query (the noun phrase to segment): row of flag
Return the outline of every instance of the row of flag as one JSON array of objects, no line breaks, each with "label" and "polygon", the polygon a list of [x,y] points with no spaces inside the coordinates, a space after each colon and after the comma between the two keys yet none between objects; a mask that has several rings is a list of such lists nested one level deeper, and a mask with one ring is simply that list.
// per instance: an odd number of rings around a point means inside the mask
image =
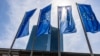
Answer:
[{"label": "row of flag", "polygon": [[[86,32],[89,32],[94,33],[100,31],[100,25],[96,18],[96,17],[91,7],[91,5],[81,4],[77,4],[78,10],[82,20],[83,25],[84,24]],[[68,6],[64,7],[58,7],[58,15],[59,19],[58,19],[60,23],[59,25],[60,25],[59,29],[60,27],[60,32],[63,33],[73,33],[77,32],[75,25],[75,24],[72,14],[72,7],[71,6]],[[50,29],[51,25],[50,26],[51,16],[51,9],[52,5],[51,4],[49,5],[44,8],[40,10],[38,22],[37,27],[38,27],[37,30],[37,36],[39,36],[43,34],[49,34],[50,33]],[[25,36],[29,34],[29,21],[31,16],[35,13],[36,9],[33,10],[28,12],[26,12],[20,27],[19,28],[16,38],[19,38]]]}]

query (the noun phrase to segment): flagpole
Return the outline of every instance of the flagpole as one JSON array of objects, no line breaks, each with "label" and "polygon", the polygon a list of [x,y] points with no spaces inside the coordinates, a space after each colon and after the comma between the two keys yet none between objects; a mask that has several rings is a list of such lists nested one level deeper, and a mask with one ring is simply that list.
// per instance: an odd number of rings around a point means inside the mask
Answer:
[{"label": "flagpole", "polygon": [[8,56],[12,56],[11,55],[12,48],[16,40],[16,37],[15,37],[12,43],[8,53]]},{"label": "flagpole", "polygon": [[14,44],[16,40],[18,34],[20,30],[20,27],[24,24],[22,24],[24,21],[24,19],[26,15],[25,14],[24,18],[23,18],[21,23],[15,36],[15,38],[14,38],[10,48],[8,54],[8,56],[11,56],[11,52]]},{"label": "flagpole", "polygon": [[[58,16],[58,56],[61,56],[60,47],[60,30],[59,25],[60,27],[59,22],[60,24],[59,19],[59,14]],[[57,8],[58,15],[59,13],[59,11]],[[59,8],[59,7],[58,6],[58,8]]]},{"label": "flagpole", "polygon": [[88,46],[91,56],[94,56],[91,46],[90,42],[88,38],[88,36],[86,32],[86,30],[81,18],[82,18],[80,14],[80,13],[77,3],[76,4],[78,11],[81,22],[83,29],[86,39]]},{"label": "flagpole", "polygon": [[48,43],[47,50],[48,51],[52,51],[50,50],[51,38],[51,24],[50,26],[50,33],[48,35],[48,41],[47,45]]},{"label": "flagpole", "polygon": [[[50,30],[48,36],[48,42],[47,51],[50,51],[50,47],[51,41],[51,22],[50,25]],[[50,13],[50,23],[51,21],[51,11]]]}]

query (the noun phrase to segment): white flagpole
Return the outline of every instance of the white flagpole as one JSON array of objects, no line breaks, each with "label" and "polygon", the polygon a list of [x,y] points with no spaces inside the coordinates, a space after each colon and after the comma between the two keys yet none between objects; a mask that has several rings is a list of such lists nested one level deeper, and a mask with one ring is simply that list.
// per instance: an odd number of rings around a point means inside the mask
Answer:
[{"label": "white flagpole", "polygon": [[48,36],[49,34],[48,38],[48,42],[47,45],[48,43],[47,50],[48,51],[50,51],[50,47],[51,41],[51,10],[50,13],[50,17],[49,15],[50,20],[49,18],[50,24],[50,30]]},{"label": "white flagpole", "polygon": [[91,46],[90,42],[88,38],[88,36],[86,32],[86,30],[81,18],[82,18],[80,14],[79,7],[78,9],[78,4],[76,3],[77,8],[80,18],[83,29],[86,39],[87,43],[91,56],[94,56]]}]

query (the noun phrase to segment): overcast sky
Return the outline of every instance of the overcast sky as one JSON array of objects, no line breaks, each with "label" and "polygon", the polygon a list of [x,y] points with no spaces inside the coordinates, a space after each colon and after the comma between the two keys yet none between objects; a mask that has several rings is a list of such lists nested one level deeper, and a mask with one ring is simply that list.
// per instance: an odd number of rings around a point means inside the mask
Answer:
[{"label": "overcast sky", "polygon": [[[51,19],[51,25],[55,27],[57,27],[57,6],[66,6],[70,5],[72,6],[72,10],[74,19],[76,25],[77,31],[77,33],[69,34],[64,34],[63,37],[64,35],[63,40],[63,48],[64,52],[69,52],[67,51],[74,52],[89,52],[88,47],[86,43],[85,36],[84,38],[84,33],[82,28],[79,16],[77,10],[76,6],[76,2],[80,3],[89,4],[91,5],[93,10],[96,15],[98,21],[100,22],[100,10],[99,12],[100,8],[99,6],[100,4],[100,0],[0,0],[0,48],[9,48],[15,35],[16,35],[17,30],[26,11],[32,10],[33,9],[38,8],[34,15],[31,17],[30,24],[30,29],[29,29],[31,33],[32,26],[36,25],[37,23],[39,12],[40,9],[45,7],[46,6],[50,4],[52,4]],[[88,35],[90,42],[92,46],[93,52],[96,53],[100,53],[100,32],[96,33],[88,33]],[[28,40],[30,35],[29,35],[27,36],[26,36],[22,38],[17,39],[15,43],[14,48],[19,49],[25,49],[27,45]]]}]

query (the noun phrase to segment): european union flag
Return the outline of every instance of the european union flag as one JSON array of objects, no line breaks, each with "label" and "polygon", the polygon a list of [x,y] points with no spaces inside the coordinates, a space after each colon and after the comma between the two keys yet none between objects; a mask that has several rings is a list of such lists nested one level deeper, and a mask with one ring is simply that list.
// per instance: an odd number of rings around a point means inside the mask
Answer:
[{"label": "european union flag", "polygon": [[100,31],[100,25],[96,18],[96,17],[90,5],[82,4],[78,4],[78,7],[81,17],[82,20],[85,28],[87,32],[95,33],[96,32]]},{"label": "european union flag", "polygon": [[51,13],[51,5],[49,5],[44,8],[40,10],[40,13],[38,25],[37,36],[39,36],[43,34],[48,34],[50,29],[50,25]]},{"label": "european union flag", "polygon": [[75,33],[76,31],[75,25],[72,15],[72,7],[70,6],[66,6],[68,7],[62,7],[61,12],[60,11],[58,16],[60,16],[60,29],[61,33]]},{"label": "european union flag", "polygon": [[26,12],[23,19],[18,31],[16,38],[19,38],[25,36],[29,34],[29,21],[31,16],[33,15],[36,10],[35,8],[34,10],[33,10]]}]

